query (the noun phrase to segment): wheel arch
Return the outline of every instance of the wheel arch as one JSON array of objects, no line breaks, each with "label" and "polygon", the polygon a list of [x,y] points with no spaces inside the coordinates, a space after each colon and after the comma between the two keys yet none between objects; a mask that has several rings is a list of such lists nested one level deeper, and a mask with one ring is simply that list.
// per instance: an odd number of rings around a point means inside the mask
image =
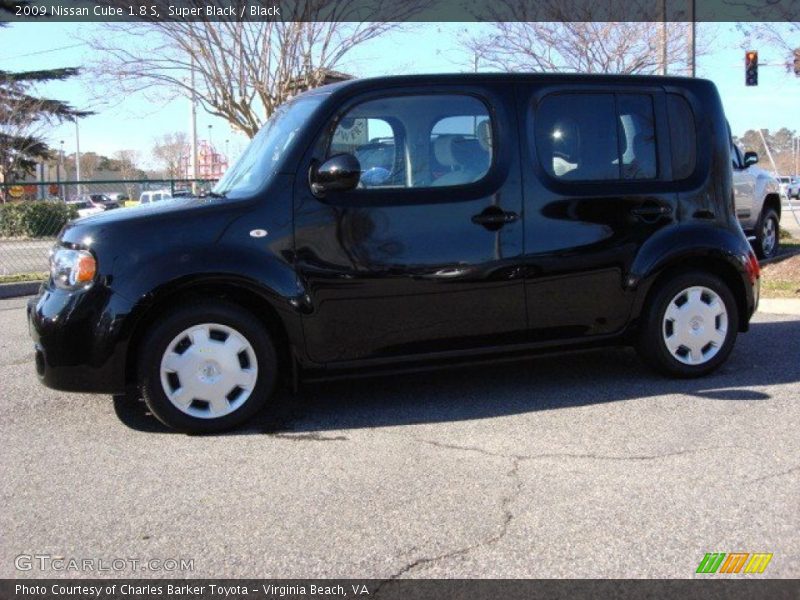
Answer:
[{"label": "wheel arch", "polygon": [[763,214],[765,210],[770,208],[776,211],[779,221],[781,217],[781,204],[780,197],[778,193],[770,193],[765,196],[763,204],[762,213]]},{"label": "wheel arch", "polygon": [[696,270],[712,274],[720,278],[728,287],[736,300],[738,317],[737,327],[739,331],[744,332],[749,329],[749,317],[746,287],[739,271],[727,261],[719,257],[698,255],[681,258],[667,263],[649,277],[647,284],[642,286],[638,295],[634,311],[634,321],[638,322],[645,308],[661,286],[682,272]]},{"label": "wheel arch", "polygon": [[739,316],[738,331],[748,331],[751,309],[755,302],[752,292],[748,292],[748,263],[755,258],[749,244],[741,233],[737,235],[728,229],[704,225],[694,224],[675,228],[664,229],[644,246],[635,260],[630,273],[629,284],[637,290],[631,317],[632,323],[637,323],[649,299],[662,283],[681,271],[696,269],[716,275],[724,281],[735,297]]},{"label": "wheel arch", "polygon": [[220,276],[200,279],[194,278],[190,281],[175,281],[162,287],[151,295],[148,301],[135,309],[135,317],[130,327],[125,364],[125,377],[126,385],[135,385],[137,370],[137,359],[140,347],[152,323],[158,321],[161,316],[175,307],[187,303],[217,299],[236,305],[249,312],[262,323],[273,338],[279,362],[279,373],[281,377],[291,373],[294,366],[294,348],[299,341],[295,336],[299,334],[293,322],[296,317],[286,310],[281,311],[276,306],[279,296],[266,289],[241,281]]}]

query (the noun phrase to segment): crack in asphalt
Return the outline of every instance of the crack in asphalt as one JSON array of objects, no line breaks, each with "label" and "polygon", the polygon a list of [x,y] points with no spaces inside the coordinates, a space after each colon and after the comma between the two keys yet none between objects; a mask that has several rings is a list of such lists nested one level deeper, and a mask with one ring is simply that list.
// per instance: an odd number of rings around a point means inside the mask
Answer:
[{"label": "crack in asphalt", "polygon": [[499,458],[522,460],[532,460],[552,458],[588,459],[597,460],[622,461],[643,461],[656,460],[676,456],[700,453],[723,448],[716,447],[697,449],[690,449],[651,455],[633,455],[625,456],[605,455],[586,453],[546,453],[530,455],[518,454],[509,454],[489,451],[483,448],[475,446],[467,446],[445,443],[412,436],[403,436],[418,442],[445,449],[476,452],[488,456]]},{"label": "crack in asphalt", "polygon": [[[498,531],[481,541],[431,557],[421,557],[406,565],[387,579],[383,580],[375,589],[376,596],[385,584],[398,579],[410,571],[422,566],[442,560],[464,555],[476,549],[493,545],[501,541],[507,534],[514,516],[511,506],[522,492],[522,480],[519,475],[519,468],[521,460],[515,457],[511,457],[511,466],[505,476],[511,479],[513,483],[511,491],[503,496],[500,501],[500,506],[502,517]],[[419,440],[424,442],[428,440]]]},{"label": "crack in asphalt", "polygon": [[[620,461],[649,461],[683,455],[702,453],[723,448],[718,447],[684,450],[651,455],[615,456],[593,454],[565,453],[546,453],[533,455],[508,454],[489,451],[481,447],[452,444],[401,434],[396,435],[441,449],[474,452],[487,456],[511,461],[511,469],[505,474],[514,482],[512,492],[501,497],[500,506],[502,516],[499,531],[483,540],[430,557],[421,557],[407,564],[379,584],[376,589],[376,595],[383,586],[418,568],[443,560],[465,555],[476,549],[496,544],[505,537],[514,518],[511,506],[521,493],[523,483],[519,473],[520,464],[524,461],[551,458],[586,459]],[[800,467],[794,467],[790,472]]]},{"label": "crack in asphalt", "polygon": [[311,433],[302,433],[298,434],[286,433],[276,433],[270,434],[273,438],[285,439],[295,441],[346,441],[350,439],[345,436],[326,436],[313,432]]},{"label": "crack in asphalt", "polygon": [[796,466],[783,471],[767,475],[761,477],[746,481],[747,484],[754,483],[773,478],[779,477],[793,473],[800,470],[800,465]]}]

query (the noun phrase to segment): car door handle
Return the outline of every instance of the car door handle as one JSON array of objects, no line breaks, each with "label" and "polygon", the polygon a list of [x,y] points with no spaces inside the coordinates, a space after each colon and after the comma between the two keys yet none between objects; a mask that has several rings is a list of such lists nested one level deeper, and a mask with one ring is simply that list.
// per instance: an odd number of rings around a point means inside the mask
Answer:
[{"label": "car door handle", "polygon": [[519,219],[519,214],[509,211],[504,211],[498,207],[493,205],[488,207],[478,214],[471,217],[471,221],[476,224],[481,225],[491,231],[498,230],[506,224],[513,222]]}]

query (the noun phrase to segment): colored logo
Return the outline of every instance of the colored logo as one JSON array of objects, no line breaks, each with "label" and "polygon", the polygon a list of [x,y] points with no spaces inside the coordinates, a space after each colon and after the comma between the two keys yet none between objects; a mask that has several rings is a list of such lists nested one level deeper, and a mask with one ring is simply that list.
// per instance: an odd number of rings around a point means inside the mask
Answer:
[{"label": "colored logo", "polygon": [[696,573],[710,574],[763,573],[774,555],[770,553],[706,553],[704,557],[697,568]]}]

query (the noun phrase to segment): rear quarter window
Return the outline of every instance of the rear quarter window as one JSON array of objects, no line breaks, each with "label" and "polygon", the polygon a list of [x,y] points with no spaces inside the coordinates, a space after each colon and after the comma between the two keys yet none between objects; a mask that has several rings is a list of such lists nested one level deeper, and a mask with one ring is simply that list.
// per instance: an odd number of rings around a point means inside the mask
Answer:
[{"label": "rear quarter window", "polygon": [[697,147],[696,124],[694,114],[687,100],[678,94],[667,93],[667,104],[671,143],[671,158],[674,180],[681,180],[690,177],[695,171],[697,155]]}]

